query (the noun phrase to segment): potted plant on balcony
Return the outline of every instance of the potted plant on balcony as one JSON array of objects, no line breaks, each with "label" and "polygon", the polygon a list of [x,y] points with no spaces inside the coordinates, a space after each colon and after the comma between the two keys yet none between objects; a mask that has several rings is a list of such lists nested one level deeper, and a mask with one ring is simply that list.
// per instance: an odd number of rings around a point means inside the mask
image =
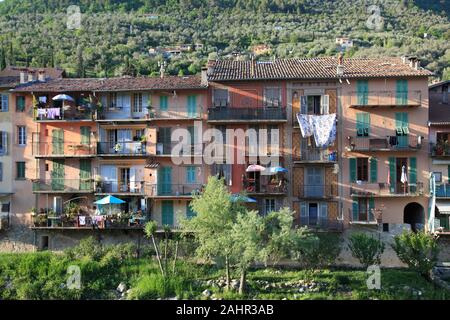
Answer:
[{"label": "potted plant on balcony", "polygon": [[150,105],[148,105],[147,108],[147,118],[149,119],[153,119],[155,116],[154,110],[152,106]]}]

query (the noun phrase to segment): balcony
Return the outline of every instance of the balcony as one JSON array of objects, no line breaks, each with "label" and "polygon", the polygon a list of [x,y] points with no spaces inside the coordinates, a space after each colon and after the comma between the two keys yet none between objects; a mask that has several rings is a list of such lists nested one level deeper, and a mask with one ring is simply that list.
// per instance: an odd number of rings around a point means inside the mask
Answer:
[{"label": "balcony", "polygon": [[76,158],[83,158],[96,157],[97,149],[95,144],[89,144],[66,142],[58,142],[54,143],[40,142],[33,142],[33,155],[37,158],[65,158],[69,157]]},{"label": "balcony", "polygon": [[97,142],[97,151],[99,155],[110,156],[114,157],[145,156],[147,155],[147,144],[139,141],[132,141],[128,142]]},{"label": "balcony", "polygon": [[362,182],[360,183],[352,183],[350,187],[350,193],[352,197],[414,197],[424,195],[425,192],[423,182],[418,182],[414,184],[410,183],[404,184],[400,182],[393,185],[389,185],[388,183],[366,183]]},{"label": "balcony", "polygon": [[133,213],[125,213],[119,216],[117,215],[107,215],[93,216],[86,214],[81,214],[74,217],[70,217],[66,214],[52,215],[49,214],[53,211],[49,209],[44,209],[45,212],[41,212],[33,217],[33,229],[44,229],[48,230],[55,229],[83,230],[112,229],[125,229],[129,230],[134,229],[140,230],[144,228],[146,221],[150,220],[148,216],[149,215]]},{"label": "balcony", "polygon": [[357,210],[355,211],[351,209],[349,209],[349,218],[350,224],[357,225],[377,225],[382,222],[381,220],[377,220],[377,219],[374,212],[373,211],[368,209],[363,211],[361,210]]},{"label": "balcony", "polygon": [[172,198],[191,198],[193,194],[199,194],[203,189],[203,184],[178,184],[164,183],[160,183],[155,185],[146,185],[146,195],[151,197]]},{"label": "balcony", "polygon": [[80,107],[71,107],[67,106],[63,108],[63,107],[40,106],[35,108],[34,113],[34,119],[37,121],[93,121],[95,117],[95,111],[88,107],[78,106]]},{"label": "balcony", "polygon": [[[180,145],[180,142],[172,142],[170,143],[157,143],[155,153],[158,156],[184,156],[182,155],[191,156],[203,156],[203,151],[205,144],[201,143],[193,144]],[[173,150],[174,151],[178,152],[176,154],[172,154]],[[175,150],[173,149],[176,147],[178,148]]]},{"label": "balcony", "polygon": [[413,91],[407,91],[403,92],[391,91],[372,91],[359,93],[355,91],[349,93],[348,100],[348,105],[353,108],[361,108],[384,107],[416,107],[421,106],[422,100],[422,94],[420,90]]},{"label": "balcony", "polygon": [[442,184],[437,184],[436,187],[436,197],[439,198],[449,198],[450,200],[450,184],[444,183]]},{"label": "balcony", "polygon": [[336,151],[329,148],[307,148],[300,150],[300,154],[294,154],[293,159],[295,163],[327,163],[332,164],[337,163],[338,159]]},{"label": "balcony", "polygon": [[181,106],[175,106],[169,105],[166,111],[159,108],[154,108],[149,110],[148,116],[150,119],[161,120],[173,120],[194,119],[202,119],[203,115],[203,106],[195,106],[193,109],[185,105]]},{"label": "balcony", "polygon": [[274,123],[286,122],[287,120],[286,108],[276,107],[263,107],[247,108],[225,107],[213,107],[208,109],[208,122],[222,123],[225,122],[276,122]]},{"label": "balcony", "polygon": [[36,193],[92,193],[94,190],[94,185],[91,178],[86,180],[76,179],[54,178],[49,180],[43,180],[33,181],[33,192]]},{"label": "balcony", "polygon": [[95,193],[100,195],[103,194],[111,194],[126,195],[130,195],[143,196],[149,193],[151,190],[148,186],[144,181],[137,181],[133,182],[129,181],[125,183],[121,181],[114,181],[108,180],[110,181],[100,181],[95,183]]},{"label": "balcony", "polygon": [[441,158],[449,158],[450,156],[450,146],[448,143],[444,142],[441,142],[437,143],[430,143],[430,153],[432,157]]},{"label": "balcony", "polygon": [[250,195],[258,196],[259,195],[287,195],[287,186],[285,182],[281,181],[270,183],[260,182],[258,183],[251,179],[249,179],[243,183],[243,189]]},{"label": "balcony", "polygon": [[327,231],[342,232],[343,230],[343,221],[341,220],[325,218],[317,217],[300,217],[299,219],[298,226],[305,227],[316,230],[317,231]]},{"label": "balcony", "polygon": [[336,196],[337,196],[337,186],[335,185],[303,185],[303,184],[299,186],[299,198],[315,199],[319,199],[332,198]]},{"label": "balcony", "polygon": [[348,144],[345,149],[348,151],[374,152],[375,151],[415,151],[421,149],[423,140],[423,137],[414,135],[408,135],[404,136],[390,136],[377,138],[373,137],[363,137],[359,136],[347,137]]}]

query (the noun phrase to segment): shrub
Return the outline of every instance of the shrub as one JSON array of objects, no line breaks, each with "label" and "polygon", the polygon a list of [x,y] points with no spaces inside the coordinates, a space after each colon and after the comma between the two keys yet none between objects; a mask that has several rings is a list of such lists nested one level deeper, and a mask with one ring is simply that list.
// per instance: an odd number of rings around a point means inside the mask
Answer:
[{"label": "shrub", "polygon": [[74,260],[86,258],[96,261],[100,260],[104,253],[102,247],[100,243],[94,239],[95,238],[91,236],[81,240],[77,246],[68,249],[64,251],[65,255],[69,258]]},{"label": "shrub", "polygon": [[352,256],[359,260],[359,261],[366,269],[369,265],[380,264],[381,256],[384,251],[385,247],[384,243],[380,240],[378,240],[364,233],[353,233],[350,237],[348,246],[352,254]]},{"label": "shrub", "polygon": [[192,293],[192,289],[188,281],[183,278],[179,276],[175,276],[168,278],[164,278],[161,274],[157,273],[145,275],[138,279],[135,286],[133,286],[132,291],[129,297],[131,299],[139,299],[137,300],[147,299],[166,298],[172,296],[177,296],[183,298],[187,297]]},{"label": "shrub", "polygon": [[409,266],[409,268],[417,272],[429,280],[430,278],[430,273],[437,260],[439,251],[436,239],[433,235],[423,232],[405,232],[396,236],[395,236],[393,245],[392,246],[400,260]]}]

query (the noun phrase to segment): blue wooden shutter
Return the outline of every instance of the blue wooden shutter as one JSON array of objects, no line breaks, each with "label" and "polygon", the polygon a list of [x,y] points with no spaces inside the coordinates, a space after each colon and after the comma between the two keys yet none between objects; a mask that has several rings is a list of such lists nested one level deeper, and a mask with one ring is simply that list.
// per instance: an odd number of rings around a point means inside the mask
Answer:
[{"label": "blue wooden shutter", "polygon": [[186,215],[187,219],[190,219],[196,216],[196,212],[192,210],[191,205],[190,207],[190,203],[189,201],[186,205]]},{"label": "blue wooden shutter", "polygon": [[399,105],[406,105],[408,102],[408,81],[404,79],[399,79],[401,80],[397,80],[396,85],[396,104]]},{"label": "blue wooden shutter", "polygon": [[359,217],[358,210],[359,210],[358,205],[358,200],[357,198],[353,198],[352,207],[352,221],[358,221],[359,219],[358,215]]},{"label": "blue wooden shutter", "polygon": [[173,201],[165,200],[163,201],[162,202],[162,209],[161,207],[162,213],[161,211],[162,217],[162,225],[165,226],[165,225],[172,226],[174,225],[174,214]]},{"label": "blue wooden shutter", "polygon": [[357,83],[357,91],[358,105],[368,105],[368,81],[366,80],[358,80]]},{"label": "blue wooden shutter", "polygon": [[196,182],[196,167],[194,166],[190,166],[186,167],[186,182],[189,184],[195,184]]},{"label": "blue wooden shutter", "polygon": [[5,112],[7,112],[9,109],[9,99],[8,95],[6,95],[2,94],[1,97],[1,109],[0,111]]},{"label": "blue wooden shutter", "polygon": [[370,158],[370,182],[372,183],[376,183],[378,181],[377,174],[377,159],[373,158]]},{"label": "blue wooden shutter", "polygon": [[349,178],[351,183],[357,182],[356,181],[357,176],[356,178],[357,173],[356,170],[357,162],[356,158],[350,158],[349,161],[349,168],[350,178]]},{"label": "blue wooden shutter", "polygon": [[307,111],[307,96],[301,96],[300,99],[301,102],[300,111],[301,114],[305,114],[309,113]]},{"label": "blue wooden shutter", "polygon": [[166,96],[160,96],[160,110],[163,111],[167,111],[168,109],[168,97]]}]

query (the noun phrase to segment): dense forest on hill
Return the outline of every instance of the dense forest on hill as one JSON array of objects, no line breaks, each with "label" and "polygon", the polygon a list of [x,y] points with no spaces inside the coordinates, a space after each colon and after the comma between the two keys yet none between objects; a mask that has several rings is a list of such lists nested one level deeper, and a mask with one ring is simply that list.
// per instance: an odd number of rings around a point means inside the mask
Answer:
[{"label": "dense forest on hill", "polygon": [[[354,46],[345,51],[346,56],[364,57],[371,56],[414,54],[422,59],[422,65],[435,72],[439,78],[450,79],[450,1],[406,0],[172,0],[140,0],[136,1],[106,0],[5,0],[0,3],[0,69],[6,65],[55,66],[65,68],[70,76],[95,77],[126,75],[155,75],[159,70],[158,61],[167,60],[167,71],[171,74],[196,74],[208,58],[249,58],[253,45],[266,44],[272,49],[256,57],[263,59],[336,55],[340,50],[334,39],[339,36],[347,36],[354,40]],[[160,50],[149,54],[149,48],[172,47],[182,44],[193,45],[199,42],[203,47],[170,57],[163,55]],[[81,28],[67,28],[67,21],[72,17],[66,12],[69,5],[79,5],[81,13]],[[374,29],[367,25],[378,13],[368,8],[376,4],[383,19],[382,28]]]}]

